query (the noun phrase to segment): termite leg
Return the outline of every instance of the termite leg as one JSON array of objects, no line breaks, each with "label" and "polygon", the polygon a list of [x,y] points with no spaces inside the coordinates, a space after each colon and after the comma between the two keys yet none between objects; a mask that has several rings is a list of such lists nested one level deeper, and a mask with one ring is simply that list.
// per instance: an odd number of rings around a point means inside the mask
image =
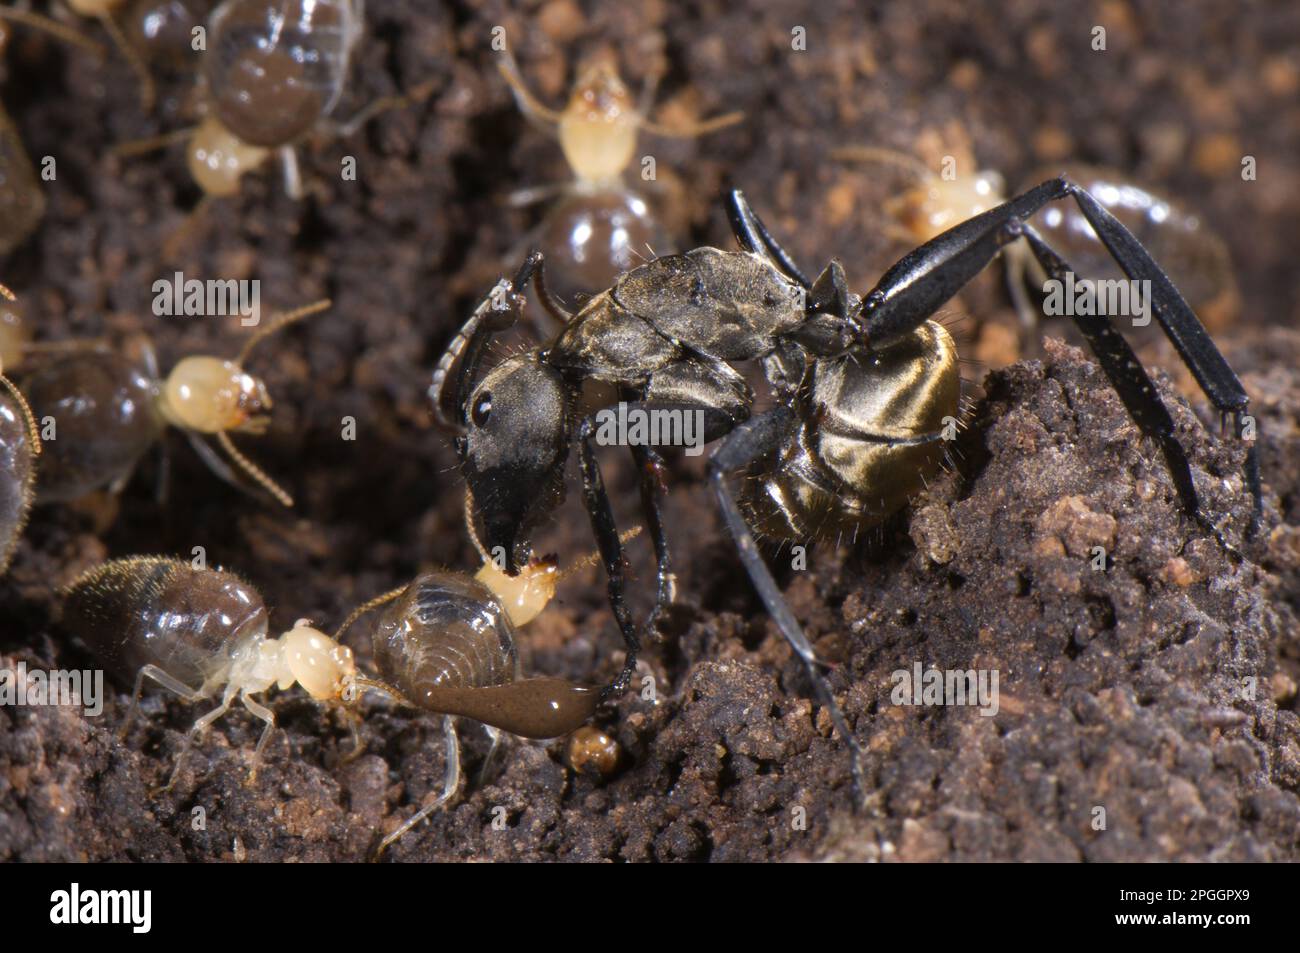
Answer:
[{"label": "termite leg", "polygon": [[484,728],[491,742],[488,753],[484,760],[478,779],[478,785],[482,786],[487,780],[496,755],[499,749],[503,733],[501,729],[484,724]]},{"label": "termite leg", "polygon": [[460,783],[461,774],[459,745],[454,716],[447,715],[443,719],[443,726],[446,749],[446,769],[443,791],[436,799],[424,806],[389,835],[383,838],[374,853],[372,859],[377,860],[387,848],[415,826],[448,803],[455,795]]},{"label": "termite leg", "polygon": [[252,758],[253,762],[246,782],[250,784],[255,781],[262,754],[276,726],[274,713],[270,709],[256,701],[246,693],[241,692],[240,699],[247,710],[255,716],[265,722],[265,726],[260,737]]},{"label": "termite leg", "polygon": [[126,718],[120,730],[119,738],[125,738],[134,719],[138,712],[140,699],[143,692],[144,682],[146,678],[181,697],[185,701],[192,704],[202,700],[204,696],[165,671],[156,665],[149,664],[142,667],[137,675],[131,705]]},{"label": "termite leg", "polygon": [[713,485],[722,514],[749,575],[769,614],[790,646],[801,659],[816,696],[829,715],[836,731],[848,746],[851,754],[851,772],[855,803],[860,805],[863,795],[863,750],[849,727],[829,685],[821,671],[813,647],[789,608],[763,557],[726,481],[728,475],[743,469],[749,464],[777,448],[797,424],[788,407],[779,407],[769,412],[744,422],[724,438],[709,459],[709,478]]},{"label": "termite leg", "polygon": [[219,706],[196,720],[187,735],[183,746],[177,757],[171,776],[165,786],[158,793],[167,793],[173,788],[178,778],[184,758],[194,743],[206,730],[213,723],[226,714],[237,696],[234,686],[228,685]]}]

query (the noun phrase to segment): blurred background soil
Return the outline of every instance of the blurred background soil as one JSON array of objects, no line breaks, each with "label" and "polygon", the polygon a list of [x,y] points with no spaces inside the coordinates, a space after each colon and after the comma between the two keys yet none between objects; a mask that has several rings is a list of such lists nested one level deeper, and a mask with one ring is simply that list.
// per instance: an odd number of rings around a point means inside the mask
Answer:
[{"label": "blurred background soil", "polygon": [[[742,109],[746,121],[702,140],[642,140],[678,205],[683,246],[731,244],[717,194],[738,185],[797,259],[813,269],[838,256],[861,291],[906,247],[888,238],[882,206],[899,191],[896,176],[831,160],[834,147],[868,143],[912,154],[956,142],[1015,185],[1039,166],[1073,159],[1119,168],[1195,210],[1229,243],[1242,291],[1241,316],[1217,334],[1255,401],[1267,498],[1263,530],[1248,542],[1240,455],[1197,393],[1177,397],[1178,367],[1162,377],[1208,513],[1245,556],[1237,559],[1181,515],[1158,452],[1143,443],[1094,363],[1065,344],[991,375],[974,360],[964,369],[978,404],[959,445],[963,461],[886,529],[853,547],[823,547],[781,580],[868,752],[867,808],[850,810],[847,756],[746,580],[694,465],[674,466],[668,521],[679,565],[681,604],[644,658],[657,697],[631,694],[596,719],[625,752],[609,779],[574,774],[563,745],[513,742],[486,781],[476,777],[488,745],[475,725],[462,725],[468,781],[455,805],[389,851],[389,860],[508,859],[1296,860],[1300,855],[1300,644],[1295,613],[1300,602],[1300,303],[1293,256],[1300,200],[1300,8],[1287,2],[757,3],[432,3],[374,0],[339,114],[429,82],[426,100],[380,117],[349,138],[309,144],[299,155],[313,195],[294,204],[272,170],[247,177],[240,197],[214,202],[182,242],[174,238],[199,199],[179,148],[124,160],[111,147],[192,123],[191,77],[160,75],[160,108],[144,116],[130,69],[24,31],[9,45],[0,93],[33,156],[58,160],[41,231],[0,265],[42,339],[150,334],[165,369],[188,352],[236,353],[238,319],[154,318],[152,282],[172,276],[260,279],[264,306],[290,307],[329,295],[335,306],[269,345],[256,362],[277,402],[269,434],[240,444],[296,495],[292,513],[257,504],[215,479],[173,433],[171,500],[155,504],[151,457],[119,499],[37,509],[0,592],[0,666],[89,667],[94,663],[57,630],[53,590],[108,556],[205,551],[261,588],[278,632],[305,616],[329,630],[355,605],[435,565],[473,569],[453,452],[433,426],[424,393],[437,354],[476,301],[517,258],[542,210],[506,207],[511,190],[568,178],[559,148],[520,117],[488,48],[492,26],[504,24],[525,75],[544,101],[559,107],[581,57],[610,48],[632,87],[662,69],[659,118],[687,119]],[[363,729],[367,753],[346,765],[347,727],[295,693],[272,696],[282,727],[255,782],[244,781],[259,724],[236,713],[206,735],[171,793],[153,798],[198,710],[158,695],[124,745],[114,736],[127,702],[119,687],[98,720],[69,710],[0,708],[0,860],[356,860],[442,782],[440,721],[376,705]],[[599,575],[575,578],[523,636],[528,669],[603,683],[623,661]],[[1000,671],[1001,711],[891,705],[892,673],[917,664]],[[944,310],[972,360],[987,328],[1015,324],[996,268]],[[584,513],[571,498],[538,543],[572,561],[593,548]],[[622,526],[637,522],[636,490],[622,459],[603,457]],[[634,587],[642,615],[654,590],[645,539],[633,543]],[[1090,569],[1093,545],[1111,553],[1107,571]],[[339,179],[343,157],[356,157],[357,181]],[[1107,27],[1107,51],[1092,50],[1093,26]],[[356,418],[357,441],[340,440],[343,417]],[[1240,176],[1245,155],[1257,158],[1257,180]],[[349,640],[367,664],[364,625]],[[806,51],[790,49],[794,28],[805,29]]]}]

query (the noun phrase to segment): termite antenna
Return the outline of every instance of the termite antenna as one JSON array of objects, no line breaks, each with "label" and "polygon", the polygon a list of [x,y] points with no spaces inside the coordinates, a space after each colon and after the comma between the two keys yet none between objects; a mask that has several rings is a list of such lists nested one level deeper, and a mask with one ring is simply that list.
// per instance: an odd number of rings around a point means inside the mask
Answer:
[{"label": "termite antenna", "polygon": [[207,215],[214,198],[213,194],[205,192],[196,203],[176,229],[166,236],[162,248],[162,253],[165,261],[176,261]]},{"label": "termite antenna", "polygon": [[286,508],[292,508],[294,504],[293,497],[281,487],[266,473],[235,447],[226,431],[220,431],[214,434],[219,444],[235,464]]},{"label": "termite antenna", "polygon": [[198,130],[199,126],[189,126],[151,137],[132,140],[115,145],[109,149],[110,154],[120,157],[134,157],[163,149],[178,144],[188,142]]},{"label": "termite antenna", "polygon": [[[598,564],[603,560],[600,551],[596,549],[559,572],[557,582]],[[631,540],[640,535],[644,528],[640,525],[635,525],[620,534],[619,539],[621,545],[625,545]]]},{"label": "termite antenna", "polygon": [[356,693],[358,700],[362,691],[371,690],[384,694],[399,704],[406,707],[418,707],[397,689],[387,683],[380,680],[358,675],[351,678],[350,683]]},{"label": "termite antenna", "polygon": [[[407,590],[408,586],[402,586],[372,599],[354,609],[334,633],[333,638],[336,642],[340,641],[342,636],[361,616],[374,609],[387,604],[395,600]],[[390,690],[390,694],[397,694]]]},{"label": "termite antenna", "polygon": [[502,76],[510,87],[518,108],[527,117],[549,133],[554,134],[554,127],[558,125],[562,118],[561,113],[549,108],[533,95],[526,85],[513,54],[507,49],[499,53],[498,69]]},{"label": "termite antenna", "polygon": [[103,45],[94,40],[84,36],[74,29],[56,20],[31,11],[0,5],[0,18],[42,30],[67,42],[87,50],[102,59],[105,55],[106,51]]},{"label": "termite antenna", "polygon": [[920,181],[932,176],[933,172],[917,157],[898,151],[886,148],[871,146],[846,146],[833,149],[830,154],[833,160],[887,165],[904,170]]},{"label": "termite antenna", "polygon": [[438,81],[431,79],[423,82],[403,93],[381,97],[369,103],[349,119],[334,126],[333,131],[338,137],[348,137],[354,134],[371,120],[382,113],[408,107],[424,102],[431,95]]},{"label": "termite antenna", "polygon": [[154,81],[145,62],[126,37],[111,13],[103,12],[97,17],[132,71],[136,74],[140,87],[141,108],[146,113],[152,113],[156,99],[156,90]]},{"label": "termite antenna", "polygon": [[254,333],[245,343],[236,359],[235,363],[243,367],[251,353],[260,343],[272,335],[297,322],[331,307],[332,299],[323,299],[294,310],[273,315],[269,322]]},{"label": "termite antenna", "polygon": [[473,518],[473,500],[471,494],[467,489],[464,496],[464,519],[467,533],[475,549],[484,563],[489,562],[489,556],[478,535]]},{"label": "termite antenna", "polygon": [[714,118],[675,126],[665,126],[643,118],[638,121],[639,128],[653,135],[669,138],[696,138],[736,124],[743,120],[744,112],[734,111]]}]

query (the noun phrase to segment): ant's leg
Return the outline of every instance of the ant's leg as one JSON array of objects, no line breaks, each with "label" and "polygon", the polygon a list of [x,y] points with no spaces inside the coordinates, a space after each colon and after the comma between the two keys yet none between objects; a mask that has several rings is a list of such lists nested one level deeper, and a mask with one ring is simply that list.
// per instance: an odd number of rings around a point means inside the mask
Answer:
[{"label": "ant's leg", "polygon": [[[1025,234],[1022,223],[1050,201],[1072,197],[1109,251],[1131,280],[1150,282],[1152,311],[1211,402],[1224,414],[1232,414],[1240,428],[1249,400],[1238,379],[1177,289],[1135,237],[1089,194],[1065,177],[1048,181],[999,206],[955,226],[909,253],[892,266],[862,302],[867,347],[894,342],[918,327],[984,267],[1007,244]],[[1247,478],[1257,515],[1261,506],[1257,462],[1253,446],[1247,457]],[[1197,515],[1195,496],[1182,495],[1190,514]]]},{"label": "ant's leg", "polygon": [[576,437],[583,483],[584,500],[607,577],[607,593],[611,608],[624,640],[626,653],[624,666],[613,682],[602,690],[602,701],[610,700],[626,690],[633,676],[640,647],[639,632],[627,606],[625,576],[626,560],[607,492],[590,442],[596,430],[595,417],[589,417],[579,425]]},{"label": "ant's leg", "polygon": [[762,555],[726,481],[727,474],[743,469],[756,460],[777,450],[797,426],[797,420],[789,408],[782,406],[745,422],[724,438],[709,459],[709,477],[715,491],[722,514],[753,584],[769,613],[784,637],[802,661],[819,703],[826,709],[837,732],[851,749],[851,771],[856,800],[860,802],[863,791],[863,751],[849,727],[819,666],[814,650],[788,606]]},{"label": "ant's leg", "polygon": [[[609,499],[591,443],[600,426],[599,412],[579,423],[575,439],[577,445],[583,482],[584,500],[607,577],[607,591],[611,608],[623,636],[626,650],[626,659],[622,670],[613,682],[602,690],[602,701],[608,700],[626,690],[635,672],[637,656],[640,650],[640,636],[626,603],[625,557]],[[723,426],[717,418],[725,417],[728,431],[733,422],[730,416],[713,408],[689,408],[703,412],[705,421],[705,438],[712,431],[716,432]],[[673,409],[646,402],[627,403],[628,412],[655,409]],[[713,419],[712,428],[707,424]]]},{"label": "ant's leg", "polygon": [[1007,202],[955,226],[904,256],[886,272],[862,303],[869,347],[897,340],[918,327],[990,262],[1003,246],[1021,235],[1020,223],[1026,221],[1048,202],[1072,197],[1116,261],[1131,279],[1150,281],[1153,312],[1209,399],[1223,412],[1243,412],[1249,401],[1237,378],[1189,306],[1151,256],[1132,234],[1091,196],[1064,176],[1044,183]]},{"label": "ant's leg", "polygon": [[811,282],[788,254],[771,235],[762,221],[752,209],[740,190],[734,189],[726,195],[725,203],[727,214],[734,236],[742,249],[768,258],[781,270],[805,289],[811,288]]},{"label": "ant's leg", "polygon": [[[1207,529],[1223,541],[1218,531],[1201,512],[1187,456],[1176,436],[1174,422],[1150,377],[1139,361],[1131,346],[1106,315],[1086,316],[1074,315],[1072,319],[1091,347],[1109,381],[1142,433],[1160,447],[1184,508]],[[1020,225],[1030,249],[1051,280],[1064,281],[1072,267],[1052,250],[1030,225]]]},{"label": "ant's leg", "polygon": [[458,737],[453,716],[444,716],[443,726],[446,749],[446,768],[443,791],[434,801],[422,807],[390,834],[383,838],[371,857],[375,861],[387,848],[415,826],[448,803],[454,796],[459,786],[461,775]]},{"label": "ant's leg", "polygon": [[647,630],[653,630],[665,608],[676,600],[676,577],[672,570],[669,546],[662,518],[662,507],[664,492],[663,470],[664,462],[663,457],[651,447],[633,446],[631,452],[638,471],[642,508],[653,543],[656,557],[657,595],[655,604],[647,623]]},{"label": "ant's leg", "polygon": [[648,625],[653,628],[662,612],[676,599],[676,576],[672,569],[670,550],[662,517],[662,507],[665,488],[663,477],[664,458],[651,447],[631,447],[632,453],[640,474],[640,488],[643,512],[646,516],[656,555],[657,597]]},{"label": "ant's leg", "polygon": [[[702,453],[704,445],[721,437],[748,416],[750,393],[743,379],[726,364],[709,365],[703,362],[678,362],[651,375],[640,400],[625,401],[629,412],[646,413],[661,411],[677,414],[683,423],[681,436],[686,440],[685,423],[688,415],[699,421],[695,445],[686,452]],[[668,605],[675,601],[676,577],[672,570],[669,546],[662,518],[662,503],[665,490],[662,477],[663,457],[653,446],[632,446],[631,450],[639,473],[642,508],[655,550],[658,588],[656,602],[646,626],[652,630]]]},{"label": "ant's leg", "polygon": [[142,667],[137,675],[130,708],[126,719],[121,727],[119,737],[124,739],[138,711],[146,677],[164,688],[176,694],[185,701],[192,704],[204,699],[201,693],[185,684],[156,665],[149,664]]},{"label": "ant's leg", "polygon": [[487,341],[492,335],[508,328],[517,321],[522,300],[520,289],[526,286],[543,259],[542,253],[534,249],[526,258],[512,281],[502,280],[487,294],[450,342],[438,362],[427,392],[433,405],[436,421],[444,430],[459,434],[465,430],[464,407],[472,381]]}]

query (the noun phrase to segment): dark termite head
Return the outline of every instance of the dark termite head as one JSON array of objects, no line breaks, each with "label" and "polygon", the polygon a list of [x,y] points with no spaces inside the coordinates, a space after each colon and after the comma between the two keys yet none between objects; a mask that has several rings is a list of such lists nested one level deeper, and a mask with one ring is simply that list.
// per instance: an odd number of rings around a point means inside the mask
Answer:
[{"label": "dark termite head", "polygon": [[475,517],[482,527],[481,539],[491,559],[503,553],[506,572],[514,576],[528,561],[531,551],[527,535],[562,501],[564,468],[568,453],[571,389],[558,371],[543,363],[536,351],[509,359],[491,370],[471,393],[465,409],[466,434],[457,440]]}]

